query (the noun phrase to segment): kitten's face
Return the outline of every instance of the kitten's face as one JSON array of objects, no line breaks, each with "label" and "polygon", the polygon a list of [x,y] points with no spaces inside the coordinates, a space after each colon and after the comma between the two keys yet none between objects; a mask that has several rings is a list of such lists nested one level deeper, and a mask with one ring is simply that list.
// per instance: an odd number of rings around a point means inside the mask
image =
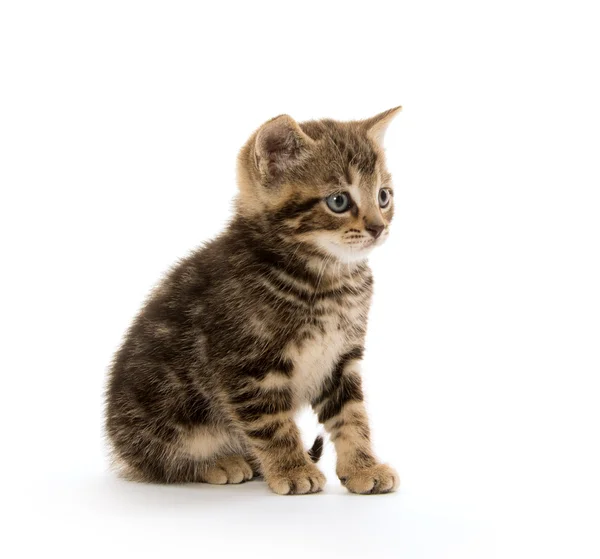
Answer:
[{"label": "kitten's face", "polygon": [[240,153],[238,171],[241,195],[238,202],[240,211],[261,218],[270,229],[269,234],[308,245],[325,256],[345,262],[363,261],[374,248],[386,240],[394,211],[394,198],[391,177],[385,166],[384,155],[381,143],[383,134],[390,120],[401,109],[397,108],[362,122],[313,121],[298,124],[286,115],[275,118],[261,127]]},{"label": "kitten's face", "polygon": [[318,202],[302,215],[293,234],[345,262],[351,262],[365,259],[374,247],[382,244],[386,240],[389,233],[389,226],[393,216],[393,189],[390,175],[384,170],[375,169],[373,173],[361,173],[355,166],[349,165],[346,175],[328,183],[315,184],[311,193]]}]

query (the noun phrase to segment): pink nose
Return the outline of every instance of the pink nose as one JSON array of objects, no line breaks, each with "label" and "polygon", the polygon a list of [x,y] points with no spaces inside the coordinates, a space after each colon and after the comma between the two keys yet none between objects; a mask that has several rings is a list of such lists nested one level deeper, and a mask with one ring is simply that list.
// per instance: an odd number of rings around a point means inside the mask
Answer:
[{"label": "pink nose", "polygon": [[384,229],[384,225],[375,225],[371,224],[366,226],[366,230],[376,239],[380,236]]}]

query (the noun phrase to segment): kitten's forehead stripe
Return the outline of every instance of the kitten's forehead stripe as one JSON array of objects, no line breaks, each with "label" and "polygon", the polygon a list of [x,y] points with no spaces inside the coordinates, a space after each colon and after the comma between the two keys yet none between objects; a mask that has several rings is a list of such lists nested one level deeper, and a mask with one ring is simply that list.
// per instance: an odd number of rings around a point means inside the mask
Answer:
[{"label": "kitten's forehead stripe", "polygon": [[351,169],[350,165],[348,165],[344,167],[345,180],[347,185],[349,185],[353,183],[353,177],[352,179]]}]

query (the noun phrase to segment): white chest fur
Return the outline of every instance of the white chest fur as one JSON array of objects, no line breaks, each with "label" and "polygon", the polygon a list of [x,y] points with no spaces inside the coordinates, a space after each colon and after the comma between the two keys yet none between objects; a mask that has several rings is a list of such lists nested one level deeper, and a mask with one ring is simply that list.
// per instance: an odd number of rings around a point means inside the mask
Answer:
[{"label": "white chest fur", "polygon": [[340,320],[339,316],[332,314],[322,318],[322,328],[316,329],[311,329],[312,337],[300,343],[291,343],[286,350],[287,357],[294,363],[293,378],[294,388],[300,403],[305,403],[317,396],[320,392],[325,377],[329,375],[337,363],[340,356],[347,350],[349,341],[347,333]]}]

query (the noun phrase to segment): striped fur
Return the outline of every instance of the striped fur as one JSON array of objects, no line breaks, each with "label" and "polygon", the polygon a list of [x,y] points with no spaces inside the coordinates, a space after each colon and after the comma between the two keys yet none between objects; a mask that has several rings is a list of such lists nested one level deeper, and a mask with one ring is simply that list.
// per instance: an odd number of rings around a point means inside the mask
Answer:
[{"label": "striped fur", "polygon": [[[129,329],[112,365],[106,395],[106,430],[117,468],[131,480],[164,483],[202,482],[215,483],[239,483],[261,473],[273,491],[282,494],[318,492],[326,482],[316,465],[324,444],[319,438],[308,452],[303,448],[294,416],[302,406],[311,405],[333,441],[338,455],[337,474],[349,490],[360,493],[390,492],[399,481],[394,471],[376,461],[371,449],[359,371],[374,280],[365,260],[371,250],[386,239],[393,214],[393,200],[384,208],[379,197],[382,188],[392,196],[393,189],[380,144],[384,128],[398,110],[392,110],[365,121],[344,123],[326,120],[298,124],[285,114],[264,124],[250,139],[238,157],[239,194],[236,213],[224,233],[174,266],[149,298]],[[326,203],[328,195],[347,191],[353,203],[343,215],[334,213]]]}]

